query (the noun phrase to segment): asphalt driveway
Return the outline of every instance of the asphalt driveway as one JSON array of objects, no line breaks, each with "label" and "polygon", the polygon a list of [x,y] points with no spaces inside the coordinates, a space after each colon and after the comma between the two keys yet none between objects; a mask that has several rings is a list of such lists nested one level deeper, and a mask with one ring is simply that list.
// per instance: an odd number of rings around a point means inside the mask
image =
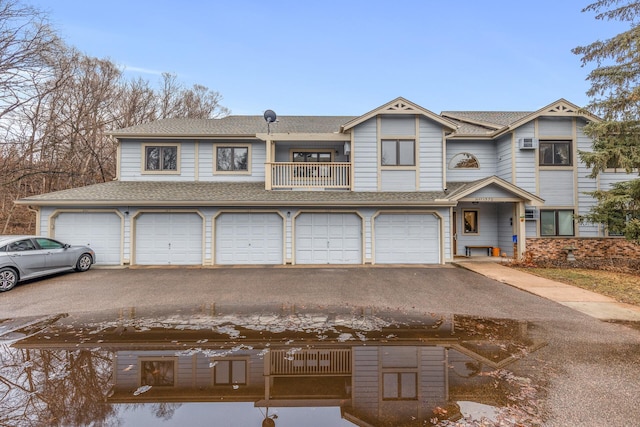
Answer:
[{"label": "asphalt driveway", "polygon": [[284,307],[359,307],[396,310],[413,314],[452,314],[523,320],[533,338],[545,341],[547,345],[509,368],[517,368],[543,385],[544,399],[529,402],[544,408],[549,426],[601,425],[616,426],[633,425],[640,417],[640,356],[640,331],[624,325],[604,322],[557,303],[490,279],[468,270],[447,265],[431,267],[394,267],[305,268],[301,267],[229,268],[153,268],[93,269],[85,273],[70,273],[22,284],[10,291],[0,294],[0,319],[80,312],[90,312],[135,307],[190,307],[206,305],[241,305],[254,306],[280,304]]},{"label": "asphalt driveway", "polygon": [[559,305],[510,287],[473,272],[451,266],[432,267],[401,267],[395,268],[373,267],[338,268],[270,267],[259,268],[163,268],[93,269],[84,273],[71,273],[21,284],[11,291],[0,294],[0,310],[2,317],[39,315],[63,312],[77,312],[129,307],[225,303],[255,305],[276,303],[302,305],[354,305],[434,313],[452,313],[504,318],[556,319],[575,314]]}]

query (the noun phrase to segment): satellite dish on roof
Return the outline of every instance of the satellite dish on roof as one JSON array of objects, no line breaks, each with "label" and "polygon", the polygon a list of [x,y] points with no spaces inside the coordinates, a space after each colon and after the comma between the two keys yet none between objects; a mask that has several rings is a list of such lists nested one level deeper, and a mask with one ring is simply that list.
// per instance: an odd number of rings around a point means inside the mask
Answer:
[{"label": "satellite dish on roof", "polygon": [[266,110],[264,113],[264,118],[267,123],[271,123],[275,122],[277,117],[276,113],[272,110]]},{"label": "satellite dish on roof", "polygon": [[267,123],[268,129],[268,133],[270,133],[270,124],[276,122],[277,117],[276,113],[272,110],[266,110],[264,113],[264,118]]}]

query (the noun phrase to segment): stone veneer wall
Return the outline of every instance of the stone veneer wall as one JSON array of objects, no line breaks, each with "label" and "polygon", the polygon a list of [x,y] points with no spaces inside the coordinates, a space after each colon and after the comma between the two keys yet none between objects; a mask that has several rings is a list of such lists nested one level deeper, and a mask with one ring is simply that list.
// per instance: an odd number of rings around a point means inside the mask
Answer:
[{"label": "stone veneer wall", "polygon": [[623,238],[526,238],[526,249],[528,257],[533,261],[566,261],[567,251],[563,248],[572,247],[576,249],[572,252],[577,260],[584,259],[631,259],[640,260],[640,246]]}]

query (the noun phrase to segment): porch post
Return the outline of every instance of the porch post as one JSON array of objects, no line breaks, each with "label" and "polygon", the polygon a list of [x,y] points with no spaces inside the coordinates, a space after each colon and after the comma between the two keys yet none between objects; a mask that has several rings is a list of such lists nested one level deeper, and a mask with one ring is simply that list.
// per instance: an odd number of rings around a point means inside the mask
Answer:
[{"label": "porch post", "polygon": [[522,259],[525,251],[526,251],[526,228],[525,209],[525,205],[524,201],[519,201],[516,206],[517,220],[516,232],[517,238],[517,254],[513,254],[515,259]]},{"label": "porch post", "polygon": [[272,190],[272,147],[273,141],[269,138],[267,138],[265,143],[266,145],[266,150],[265,173],[265,190]]}]

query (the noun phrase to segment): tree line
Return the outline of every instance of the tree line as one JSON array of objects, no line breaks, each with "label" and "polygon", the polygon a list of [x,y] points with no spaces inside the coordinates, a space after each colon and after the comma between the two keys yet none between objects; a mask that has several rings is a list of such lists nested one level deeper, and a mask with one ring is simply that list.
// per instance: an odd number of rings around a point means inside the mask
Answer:
[{"label": "tree line", "polygon": [[127,78],[123,69],[109,59],[91,57],[66,44],[51,26],[45,13],[15,0],[0,0],[0,234],[35,233],[35,215],[25,207],[13,204],[14,200],[33,195],[113,180],[116,168],[116,143],[108,135],[110,131],[165,118],[215,118],[227,115],[229,111],[221,105],[220,93],[198,84],[186,88],[172,73],[163,73],[155,84],[143,78]]}]

